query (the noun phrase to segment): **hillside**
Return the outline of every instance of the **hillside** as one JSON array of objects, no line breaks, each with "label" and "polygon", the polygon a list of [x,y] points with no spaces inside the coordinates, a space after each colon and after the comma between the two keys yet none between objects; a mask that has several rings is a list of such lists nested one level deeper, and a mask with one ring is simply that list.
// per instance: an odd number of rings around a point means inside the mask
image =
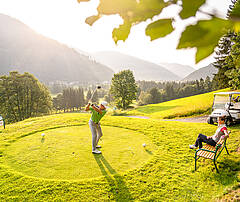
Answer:
[{"label": "hillside", "polygon": [[193,72],[184,78],[183,81],[185,81],[198,80],[202,78],[205,79],[208,75],[211,79],[215,76],[213,75],[216,74],[218,70],[211,64],[208,65],[208,66],[201,68]]},{"label": "hillside", "polygon": [[207,93],[192,96],[173,100],[156,104],[152,104],[138,107],[136,109],[132,110],[127,113],[128,115],[143,116],[160,119],[169,119],[179,117],[184,117],[202,114],[209,114],[209,110],[211,109],[214,97],[214,93],[219,92],[225,91],[228,89],[224,89],[224,90],[215,91]]},{"label": "hillside", "polygon": [[8,16],[0,14],[0,60],[1,62],[0,75],[5,74],[13,70],[17,70],[22,73],[25,72],[29,72],[33,74],[42,81],[46,82],[59,80],[62,81],[80,81],[85,82],[110,80],[113,74],[113,71],[107,67],[91,60],[86,56],[80,54],[73,49],[56,41],[43,36],[37,33],[19,21]]},{"label": "hillside", "polygon": [[92,55],[95,59],[97,61],[111,68],[114,72],[118,72],[125,69],[129,69],[133,71],[136,80],[147,80],[164,81],[169,80],[167,81],[178,80],[182,78],[171,72],[165,68],[159,65],[131,56],[123,54],[118,52],[108,51],[103,51],[101,52],[97,52],[92,54]]},{"label": "hillside", "polygon": [[195,71],[195,70],[197,70],[192,67],[187,65],[185,65],[174,63],[159,63],[159,64],[175,74],[182,78],[184,78],[188,75]]}]

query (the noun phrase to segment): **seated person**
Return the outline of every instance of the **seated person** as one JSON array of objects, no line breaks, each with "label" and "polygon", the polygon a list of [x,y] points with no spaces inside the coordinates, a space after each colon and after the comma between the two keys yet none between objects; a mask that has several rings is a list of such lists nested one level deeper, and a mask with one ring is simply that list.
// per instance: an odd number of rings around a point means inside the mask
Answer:
[{"label": "seated person", "polygon": [[225,124],[226,117],[224,116],[220,117],[218,117],[218,127],[214,135],[212,136],[206,136],[202,134],[199,134],[197,139],[194,145],[189,145],[189,148],[192,149],[196,149],[197,147],[202,148],[202,142],[204,142],[212,146],[216,146],[217,142],[221,139],[225,139],[229,137],[229,136],[226,125]]}]

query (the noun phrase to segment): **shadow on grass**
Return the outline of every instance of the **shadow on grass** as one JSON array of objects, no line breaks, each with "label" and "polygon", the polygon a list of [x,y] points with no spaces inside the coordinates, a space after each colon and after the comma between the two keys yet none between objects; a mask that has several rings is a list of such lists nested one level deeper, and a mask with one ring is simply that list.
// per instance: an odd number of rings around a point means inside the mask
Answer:
[{"label": "shadow on grass", "polygon": [[129,115],[125,112],[115,112],[111,115],[114,116],[126,116]]},{"label": "shadow on grass", "polygon": [[44,143],[45,142],[45,138],[43,136],[41,139],[41,143]]},{"label": "shadow on grass", "polygon": [[145,150],[148,154],[153,155],[153,154],[150,150],[146,149]]},{"label": "shadow on grass", "polygon": [[138,111],[144,113],[149,114],[153,113],[167,110],[172,109],[180,106],[175,105],[177,106],[154,106],[140,107],[136,109]]},{"label": "shadow on grass", "polygon": [[[108,194],[109,199],[117,201],[128,201],[133,200],[129,191],[124,181],[123,182],[123,177],[121,176],[115,171],[104,157],[103,155],[97,155],[93,154],[96,161],[103,175],[107,181],[109,185],[109,191],[112,193],[113,197],[113,198],[109,195]],[[109,172],[110,174],[110,175],[108,174]]]},{"label": "shadow on grass", "polygon": [[228,185],[232,184],[238,180],[238,176],[240,169],[240,160],[238,159],[224,159],[223,161],[219,162],[218,161],[219,174],[217,173],[214,174],[214,178],[219,182],[224,185]]}]

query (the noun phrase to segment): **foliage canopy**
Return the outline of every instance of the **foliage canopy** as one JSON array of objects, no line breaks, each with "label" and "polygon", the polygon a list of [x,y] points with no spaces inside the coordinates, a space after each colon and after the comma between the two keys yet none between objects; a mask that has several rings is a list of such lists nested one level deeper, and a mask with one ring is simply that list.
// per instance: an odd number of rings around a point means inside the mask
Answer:
[{"label": "foliage canopy", "polygon": [[114,100],[119,108],[126,109],[127,109],[134,99],[136,99],[137,87],[133,73],[129,70],[124,70],[120,72],[113,75],[110,91],[110,92],[113,96]]},{"label": "foliage canopy", "polygon": [[[86,19],[86,23],[91,25],[104,15],[112,15],[119,14],[123,20],[123,24],[113,30],[112,37],[116,44],[120,40],[124,41],[128,38],[131,28],[135,25],[150,19],[151,23],[147,25],[145,31],[146,35],[150,37],[152,41],[166,36],[174,31],[173,23],[179,17],[183,20],[194,17],[196,19],[197,23],[186,27],[182,34],[177,49],[188,48],[196,48],[197,50],[195,59],[196,63],[207,57],[214,52],[214,49],[217,45],[220,38],[230,30],[237,32],[240,30],[240,1],[237,1],[227,19],[220,17],[215,13],[207,13],[202,11],[201,7],[206,4],[206,0],[153,0],[100,0],[97,10],[98,14],[94,16],[91,16]],[[172,5],[176,5],[180,7],[181,11],[170,18],[162,19],[158,17],[163,9]],[[195,17],[198,12],[206,14],[209,18],[208,20],[200,20]],[[91,0],[78,0],[78,2],[86,2]]]},{"label": "foliage canopy", "polygon": [[49,92],[47,88],[41,83],[32,75],[28,73],[20,74],[14,70],[12,73],[11,71],[8,77],[4,75],[0,77],[0,112],[5,118],[9,122],[14,122],[23,120],[30,117],[36,116],[47,113],[51,110],[52,106],[52,100]]}]

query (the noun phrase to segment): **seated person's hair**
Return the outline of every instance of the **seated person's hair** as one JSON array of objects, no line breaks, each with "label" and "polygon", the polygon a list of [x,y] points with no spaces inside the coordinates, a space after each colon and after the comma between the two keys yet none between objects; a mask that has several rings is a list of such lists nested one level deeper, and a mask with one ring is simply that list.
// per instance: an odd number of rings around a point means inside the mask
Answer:
[{"label": "seated person's hair", "polygon": [[225,121],[226,117],[225,116],[223,117],[219,117],[219,118],[221,121]]}]

